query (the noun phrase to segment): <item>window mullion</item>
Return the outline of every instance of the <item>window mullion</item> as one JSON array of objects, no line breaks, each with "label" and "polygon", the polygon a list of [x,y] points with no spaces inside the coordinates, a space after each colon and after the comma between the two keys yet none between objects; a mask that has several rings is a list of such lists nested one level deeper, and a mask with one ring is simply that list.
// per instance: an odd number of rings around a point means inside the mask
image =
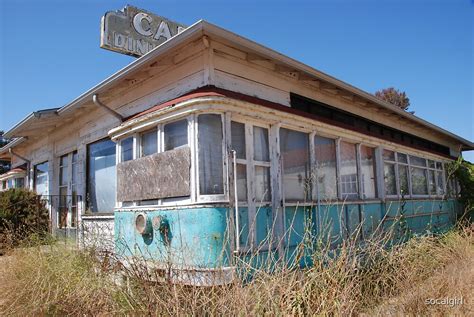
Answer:
[{"label": "window mullion", "polygon": [[336,171],[337,189],[338,193],[337,196],[339,200],[342,200],[342,193],[341,174],[341,163],[340,150],[340,146],[341,138],[338,138],[335,140],[336,144]]},{"label": "window mullion", "polygon": [[249,235],[248,239],[250,248],[254,248],[254,244],[256,243],[256,221],[255,198],[255,183],[254,162],[253,158],[254,154],[253,141],[253,126],[250,124],[245,124],[246,151],[247,163],[247,186],[248,208],[248,219]]},{"label": "window mullion", "polygon": [[[191,155],[190,186],[190,198],[191,202],[196,202],[198,195],[199,181],[197,177],[198,172],[197,161],[197,137],[196,120],[196,116],[197,115],[193,114],[188,117],[188,136],[189,144]],[[162,125],[159,125],[157,129],[158,136],[157,141],[158,139],[158,152],[162,152]],[[160,199],[158,204],[162,204],[162,200]]]},{"label": "window mullion", "polygon": [[310,172],[311,194],[311,198],[312,202],[317,200],[318,186],[316,171],[316,164],[317,166],[316,156],[315,141],[316,131],[314,131],[309,134],[309,140],[310,162]]},{"label": "window mullion", "polygon": [[356,174],[357,174],[358,195],[359,199],[364,199],[363,187],[362,180],[361,158],[361,144],[356,144],[356,164],[357,170]]}]

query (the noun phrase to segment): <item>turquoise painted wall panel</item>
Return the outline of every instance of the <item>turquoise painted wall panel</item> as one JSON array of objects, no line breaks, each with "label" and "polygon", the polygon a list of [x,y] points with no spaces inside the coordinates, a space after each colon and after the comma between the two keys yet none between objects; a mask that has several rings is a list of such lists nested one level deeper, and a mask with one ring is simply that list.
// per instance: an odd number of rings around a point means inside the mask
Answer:
[{"label": "turquoise painted wall panel", "polygon": [[257,222],[256,223],[256,242],[257,246],[265,245],[269,243],[272,239],[274,240],[275,231],[274,229],[275,223],[271,206],[267,206],[257,208],[256,213]]},{"label": "turquoise painted wall panel", "polygon": [[145,212],[149,218],[159,217],[166,220],[169,224],[169,242],[158,229],[154,228],[152,234],[143,236],[136,231],[134,223],[138,212],[122,211],[115,213],[115,229],[116,251],[119,256],[133,256],[165,263],[197,267],[215,267],[228,264],[228,246],[224,242],[230,240],[226,237],[227,229],[227,208],[197,208],[192,209],[149,211]]},{"label": "turquoise painted wall panel", "polygon": [[241,247],[245,246],[249,244],[249,225],[248,212],[248,208],[244,207],[239,207],[239,235],[240,245]]},{"label": "turquoise painted wall panel", "polygon": [[361,205],[361,211],[363,224],[362,225],[362,230],[363,238],[370,238],[377,230],[381,230],[380,224],[384,210],[383,209],[383,204],[379,203],[370,203]]}]

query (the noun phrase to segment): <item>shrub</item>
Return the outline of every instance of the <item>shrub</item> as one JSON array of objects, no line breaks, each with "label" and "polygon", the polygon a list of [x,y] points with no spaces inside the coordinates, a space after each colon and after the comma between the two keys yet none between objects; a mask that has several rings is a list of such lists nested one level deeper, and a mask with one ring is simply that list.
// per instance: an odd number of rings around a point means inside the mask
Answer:
[{"label": "shrub", "polygon": [[29,237],[33,234],[43,236],[48,233],[49,221],[49,213],[44,201],[35,192],[25,189],[15,188],[0,193],[0,239],[4,240],[4,244],[6,238],[16,245],[21,241]]}]

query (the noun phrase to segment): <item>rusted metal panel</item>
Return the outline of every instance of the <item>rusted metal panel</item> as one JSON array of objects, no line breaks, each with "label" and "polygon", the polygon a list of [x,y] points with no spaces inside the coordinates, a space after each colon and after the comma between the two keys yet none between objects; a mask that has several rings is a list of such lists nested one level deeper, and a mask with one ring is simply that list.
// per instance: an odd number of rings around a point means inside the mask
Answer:
[{"label": "rusted metal panel", "polygon": [[102,18],[100,47],[121,53],[138,57],[144,55],[157,46],[184,30],[185,26],[138,8],[128,5],[120,11],[112,11],[106,12]]},{"label": "rusted metal panel", "polygon": [[190,196],[190,178],[191,156],[190,148],[186,146],[182,148],[155,154],[134,160],[117,164],[117,201],[130,201],[176,197]]}]

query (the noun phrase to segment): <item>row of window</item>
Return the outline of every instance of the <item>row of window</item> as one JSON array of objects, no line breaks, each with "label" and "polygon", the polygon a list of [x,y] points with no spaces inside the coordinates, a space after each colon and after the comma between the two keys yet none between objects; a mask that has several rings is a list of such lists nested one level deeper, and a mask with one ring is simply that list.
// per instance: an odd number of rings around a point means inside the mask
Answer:
[{"label": "row of window", "polygon": [[[382,196],[395,197],[442,196],[446,190],[445,175],[441,162],[387,150],[381,153],[380,160],[376,160],[376,148],[370,146],[284,128],[279,128],[278,137],[271,142],[269,126],[233,121],[230,125],[230,148],[236,152],[236,177],[238,198],[242,203],[270,204],[272,197],[272,177],[277,177],[276,171],[271,172],[271,163],[277,156],[274,148],[279,144],[279,166],[282,197],[287,203],[295,202],[337,200],[374,199]],[[197,146],[197,196],[224,197],[226,183],[224,169],[224,127],[222,114],[201,114],[195,118],[183,119],[157,126],[152,129],[119,141],[119,161],[124,162],[156,153],[170,150],[189,145],[191,139]],[[116,202],[116,144],[107,138],[87,145],[87,206],[91,212],[112,212]],[[77,151],[60,157],[59,172],[59,195],[76,197],[78,164]],[[60,201],[59,227],[74,226],[76,222],[77,199]],[[41,195],[48,195],[48,162],[34,166],[34,189]],[[156,205],[158,200],[136,202],[123,202],[122,206],[137,205]],[[383,184],[377,185],[377,179],[383,179]],[[376,162],[381,162],[382,166],[378,167]],[[381,187],[384,192],[377,192]]]},{"label": "row of window", "polygon": [[425,195],[440,196],[445,193],[445,179],[444,175],[443,164],[432,160],[428,160],[423,158],[387,150],[384,150],[383,154],[384,164],[385,192],[386,196],[395,196],[399,193],[403,196],[421,196]]},{"label": "row of window", "polygon": [[[376,148],[369,146],[283,128],[279,128],[279,139],[282,193],[286,202],[299,202],[319,200],[337,200],[374,199],[382,196],[377,190]],[[271,189],[269,127],[231,121],[231,147],[236,153],[236,166],[237,190],[239,201],[246,202],[250,197],[260,204],[270,204],[272,194]],[[445,183],[442,163],[393,151],[383,150],[383,186],[386,197],[395,197],[440,196],[444,194]],[[224,194],[223,152],[222,154],[223,130],[221,114],[202,114],[197,117],[198,129],[197,137],[198,153],[199,195],[215,195]],[[188,131],[188,120],[184,120],[168,123],[153,130],[144,132],[137,138],[140,143],[136,151],[139,155],[134,155],[134,138],[130,137],[121,141],[121,162],[158,152],[170,150],[188,144],[188,137],[193,137]]]},{"label": "row of window", "polygon": [[11,178],[7,180],[3,180],[1,184],[1,190],[5,190],[13,188],[21,188],[25,187],[25,178],[23,177],[18,177],[14,178]]}]

